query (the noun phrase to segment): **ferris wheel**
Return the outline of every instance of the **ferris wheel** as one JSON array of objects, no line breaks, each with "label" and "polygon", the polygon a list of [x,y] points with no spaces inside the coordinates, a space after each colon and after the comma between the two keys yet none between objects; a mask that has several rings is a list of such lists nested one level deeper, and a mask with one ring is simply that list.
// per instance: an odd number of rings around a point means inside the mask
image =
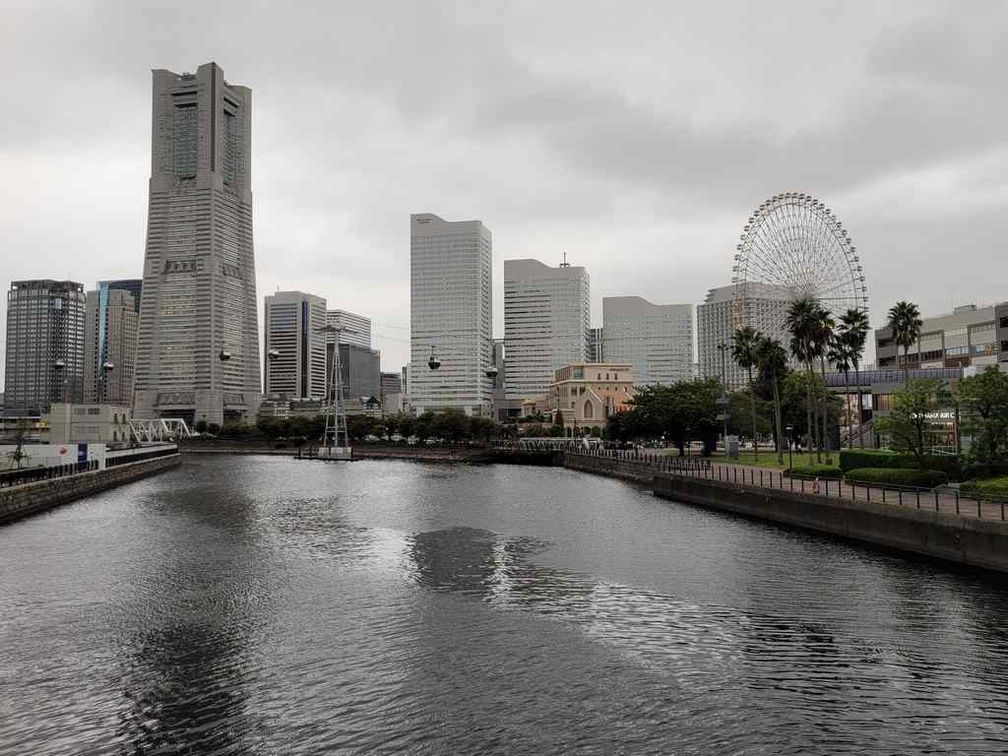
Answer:
[{"label": "ferris wheel", "polygon": [[821,305],[837,315],[853,308],[868,312],[868,293],[863,268],[849,234],[832,210],[816,197],[799,192],[785,192],[771,197],[756,208],[744,226],[734,259],[733,276],[735,325],[782,326],[785,308],[772,308],[774,324],[766,324],[767,310],[761,303],[783,300],[789,302],[808,297],[818,300]]}]

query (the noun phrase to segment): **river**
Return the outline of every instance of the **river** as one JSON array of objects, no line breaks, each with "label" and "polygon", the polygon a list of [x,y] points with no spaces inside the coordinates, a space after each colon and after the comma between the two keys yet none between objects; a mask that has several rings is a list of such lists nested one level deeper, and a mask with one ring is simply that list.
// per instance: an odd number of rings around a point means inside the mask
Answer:
[{"label": "river", "polygon": [[176,470],[0,528],[0,754],[298,754],[339,753],[522,754],[680,754],[1005,753],[1008,749],[1008,584],[999,579],[658,499],[628,484],[562,469],[375,461],[326,463],[285,458],[223,455],[189,458]]}]

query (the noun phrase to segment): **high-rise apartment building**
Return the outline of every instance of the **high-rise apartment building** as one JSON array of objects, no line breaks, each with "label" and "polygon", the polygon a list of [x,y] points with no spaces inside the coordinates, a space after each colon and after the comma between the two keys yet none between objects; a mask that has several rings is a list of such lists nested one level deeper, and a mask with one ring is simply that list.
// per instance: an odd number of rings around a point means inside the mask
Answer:
[{"label": "high-rise apartment building", "polygon": [[604,362],[604,352],[603,348],[604,338],[604,329],[600,327],[590,329],[588,336],[588,361],[596,363]]},{"label": "high-rise apartment building", "polygon": [[8,294],[6,336],[5,387],[5,414],[40,415],[47,412],[52,402],[81,400],[83,379],[85,318],[85,295],[83,285],[77,282],[45,280],[12,281]]},{"label": "high-rise apartment building", "polygon": [[670,384],[692,378],[693,350],[693,309],[691,304],[656,305],[638,296],[620,296],[603,298],[603,351],[606,362],[632,363],[636,385]]},{"label": "high-rise apartment building", "polygon": [[584,267],[564,265],[554,268],[534,259],[516,259],[503,261],[504,293],[504,335],[507,360],[506,397],[513,399],[526,398],[545,393],[553,381],[555,371],[564,365],[586,360],[590,325],[590,284],[588,274]]},{"label": "high-rise apartment building", "polygon": [[[732,360],[730,350],[735,332],[742,324],[740,307],[737,303],[734,285],[709,289],[705,302],[697,307],[697,318],[698,370],[700,377],[721,379],[724,371],[726,385],[730,388],[739,388],[748,384],[748,374]],[[758,331],[779,341],[784,348],[788,349],[789,337],[786,327],[786,315],[792,296],[786,289],[767,284],[749,283],[749,306],[753,325]],[[719,349],[719,345],[725,345],[725,350]]]},{"label": "high-rise apartment building", "polygon": [[251,90],[228,82],[215,62],[200,66],[195,74],[178,74],[165,70],[153,71],[152,155],[147,239],[137,353],[135,413],[140,416],[170,416],[221,424],[225,417],[255,416],[261,396],[252,215],[251,168]]},{"label": "high-rise apartment building", "polygon": [[[411,406],[416,413],[451,408],[487,417],[491,412],[493,378],[487,375],[492,357],[492,235],[479,220],[450,222],[432,214],[413,214],[411,218],[411,371],[409,386]],[[437,370],[429,367],[432,354],[440,364]]]},{"label": "high-rise apartment building", "polygon": [[[997,304],[979,307],[973,304],[956,307],[952,313],[924,318],[919,339],[908,350],[905,366],[909,369],[948,368],[978,366],[982,368],[999,363],[1008,363],[1008,301]],[[876,360],[879,369],[904,368],[904,350],[895,344],[890,327],[875,329]]]},{"label": "high-rise apartment building", "polygon": [[328,378],[326,363],[326,300],[318,296],[297,291],[285,291],[264,297],[265,360],[264,364],[265,390],[266,395],[279,394],[288,399],[321,399],[325,397]]},{"label": "high-rise apartment building", "polygon": [[[328,311],[326,315],[327,325],[340,331],[340,344],[354,344],[370,350],[372,344],[371,319],[348,311],[336,309]],[[330,332],[328,343],[335,343],[335,336]]]},{"label": "high-rise apartment building", "polygon": [[127,288],[112,288],[117,282],[99,282],[97,290],[86,293],[85,314],[85,339],[83,401],[90,404],[110,404],[127,406],[131,405],[135,367],[138,315],[135,299]]}]

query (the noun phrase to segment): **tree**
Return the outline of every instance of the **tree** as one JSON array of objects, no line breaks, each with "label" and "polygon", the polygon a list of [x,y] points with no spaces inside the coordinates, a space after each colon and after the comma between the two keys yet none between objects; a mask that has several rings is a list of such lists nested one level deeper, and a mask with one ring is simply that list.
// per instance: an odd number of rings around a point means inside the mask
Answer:
[{"label": "tree", "polygon": [[915,379],[909,381],[904,389],[893,394],[891,411],[888,415],[877,420],[880,431],[889,437],[891,447],[895,450],[912,454],[922,469],[928,445],[926,435],[931,422],[928,415],[938,409],[944,396],[944,383],[938,379]]},{"label": "tree", "polygon": [[904,300],[896,303],[888,312],[888,325],[892,332],[894,342],[903,349],[904,386],[908,388],[907,384],[908,378],[908,348],[918,341],[923,323],[921,319],[919,310],[916,304]]},{"label": "tree", "polygon": [[[816,341],[819,330],[819,306],[814,298],[802,298],[789,304],[786,320],[787,327],[791,335],[790,346],[792,355],[804,365],[808,379],[805,385],[807,393],[806,402],[806,427],[809,440],[808,448],[811,448],[813,435],[812,402],[813,371],[812,364],[818,355]],[[817,461],[822,462],[821,445]]]},{"label": "tree", "polygon": [[975,438],[971,448],[971,456],[978,462],[985,465],[993,465],[1008,456],[1008,374],[1003,373],[995,366],[989,366],[981,373],[960,380],[958,397],[962,411],[962,429]]},{"label": "tree", "polygon": [[731,350],[732,358],[739,366],[747,371],[749,388],[750,404],[750,411],[752,418],[752,439],[754,459],[758,457],[757,433],[756,429],[757,419],[755,393],[755,387],[753,379],[753,369],[757,364],[757,351],[760,335],[758,331],[751,325],[745,325],[735,331]]},{"label": "tree", "polygon": [[[859,369],[861,359],[864,353],[866,341],[870,326],[868,317],[865,311],[852,307],[840,316],[837,332],[844,345],[849,368],[853,368],[858,397],[858,410],[859,444],[862,448],[864,444],[864,434],[860,432],[863,415],[863,396],[861,391]],[[849,447],[852,447],[853,436],[849,436]],[[845,373],[845,384],[847,380],[847,373]]]},{"label": "tree", "polygon": [[194,428],[195,431],[201,434],[206,432],[208,426],[206,421],[201,419],[195,423]]},{"label": "tree", "polygon": [[413,417],[404,413],[398,417],[398,427],[400,436],[405,440],[407,440],[415,434],[415,421]]},{"label": "tree", "polygon": [[831,341],[827,354],[827,359],[836,370],[844,375],[844,399],[845,423],[848,433],[848,447],[852,447],[852,429],[850,413],[849,390],[849,372],[852,364],[849,348],[839,329]]},{"label": "tree", "polygon": [[832,343],[835,323],[829,310],[819,305],[817,315],[815,335],[815,351],[820,363],[822,381],[819,406],[821,411],[822,420],[821,449],[829,453],[829,438],[827,418],[828,390],[826,382],[826,359],[830,344]]},{"label": "tree", "polygon": [[761,373],[769,380],[772,390],[776,431],[776,442],[778,464],[783,464],[783,433],[780,391],[780,382],[787,374],[787,353],[778,341],[767,336],[762,336],[758,342],[756,352],[757,362]]}]

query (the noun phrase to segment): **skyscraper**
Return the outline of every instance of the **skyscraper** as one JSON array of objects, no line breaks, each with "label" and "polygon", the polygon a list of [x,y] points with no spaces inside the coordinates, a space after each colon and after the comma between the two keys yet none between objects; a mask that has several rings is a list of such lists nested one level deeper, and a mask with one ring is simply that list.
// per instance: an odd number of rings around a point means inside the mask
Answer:
[{"label": "skyscraper", "polygon": [[[723,370],[726,386],[736,388],[747,385],[747,373],[732,360],[730,351],[724,352],[724,360],[718,346],[723,344],[730,350],[735,331],[741,324],[734,285],[710,289],[704,303],[697,306],[698,368],[700,377],[721,379]],[[766,284],[750,283],[749,287],[754,325],[760,332],[778,340],[787,350],[789,338],[785,325],[786,314],[791,296],[785,289]]]},{"label": "skyscraper", "polygon": [[325,397],[328,377],[326,370],[326,299],[298,291],[285,291],[264,297],[264,358],[265,394],[280,394],[289,399],[321,399]]},{"label": "skyscraper", "polygon": [[133,295],[126,288],[112,288],[117,282],[99,282],[98,289],[87,293],[85,307],[85,339],[83,401],[89,403],[127,405],[131,403],[135,366],[138,313]]},{"label": "skyscraper", "polygon": [[534,259],[516,259],[503,261],[504,293],[504,334],[507,359],[506,396],[511,399],[527,398],[546,393],[559,367],[586,360],[590,327],[590,284],[588,274],[584,267],[564,265],[554,268]]},{"label": "skyscraper", "polygon": [[[479,220],[449,222],[433,214],[413,214],[411,218],[411,371],[409,383],[411,406],[415,412],[452,408],[471,414],[487,416],[491,413],[493,378],[486,375],[492,358],[492,234]],[[435,371],[429,368],[432,353],[441,364]]]},{"label": "skyscraper", "polygon": [[[327,311],[326,316],[327,325],[340,331],[339,339],[341,344],[354,344],[369,350],[372,346],[371,327],[371,319],[345,310],[336,309]],[[333,332],[329,332],[327,343],[335,343],[335,336]]]},{"label": "skyscraper", "polygon": [[85,296],[82,284],[70,281],[44,280],[12,281],[8,296],[5,377],[5,413],[10,414],[42,415],[53,401],[81,401],[84,355],[84,312]]},{"label": "skyscraper", "polygon": [[140,416],[170,416],[221,424],[226,417],[254,417],[261,395],[252,229],[251,156],[251,91],[225,81],[221,68],[208,62],[191,75],[156,69],[153,73],[152,157],[147,240],[137,354],[135,413]]},{"label": "skyscraper", "polygon": [[636,385],[671,384],[692,378],[693,350],[693,309],[691,304],[656,305],[638,296],[621,296],[603,298],[603,353],[607,362],[624,362],[632,364]]}]

